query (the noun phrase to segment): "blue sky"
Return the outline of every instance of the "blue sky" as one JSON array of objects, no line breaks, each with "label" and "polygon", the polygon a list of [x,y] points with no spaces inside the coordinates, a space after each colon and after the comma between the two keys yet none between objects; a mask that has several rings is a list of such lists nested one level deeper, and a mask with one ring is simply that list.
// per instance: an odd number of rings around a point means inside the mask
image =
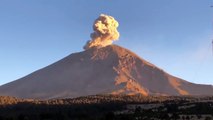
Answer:
[{"label": "blue sky", "polygon": [[143,58],[163,69],[167,72],[175,76],[182,78],[191,82],[207,84],[213,84],[213,57],[211,45],[211,41],[213,38],[213,8],[209,8],[213,4],[213,0],[126,0],[0,0],[0,85],[4,84],[22,77],[55,62],[72,53],[82,51],[86,41],[90,39],[90,35],[92,28],[93,21],[102,13],[110,15],[116,18],[120,25],[118,29],[120,33],[119,41],[114,43],[133,51]]}]

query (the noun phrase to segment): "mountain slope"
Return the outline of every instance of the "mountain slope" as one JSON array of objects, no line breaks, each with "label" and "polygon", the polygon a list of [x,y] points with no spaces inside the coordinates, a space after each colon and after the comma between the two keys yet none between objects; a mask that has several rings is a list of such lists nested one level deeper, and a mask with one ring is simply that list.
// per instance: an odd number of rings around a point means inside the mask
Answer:
[{"label": "mountain slope", "polygon": [[53,64],[35,72],[25,77],[20,79],[4,85],[0,87],[0,95],[14,96],[21,98],[37,98],[41,99],[60,98],[75,97],[88,95],[101,94],[132,94],[155,95],[213,95],[213,87],[209,85],[200,85],[191,83],[172,76],[157,67],[146,61],[142,59],[130,51],[124,48],[120,47],[116,45],[111,45],[101,48],[92,48],[82,52],[72,54],[61,60]]}]

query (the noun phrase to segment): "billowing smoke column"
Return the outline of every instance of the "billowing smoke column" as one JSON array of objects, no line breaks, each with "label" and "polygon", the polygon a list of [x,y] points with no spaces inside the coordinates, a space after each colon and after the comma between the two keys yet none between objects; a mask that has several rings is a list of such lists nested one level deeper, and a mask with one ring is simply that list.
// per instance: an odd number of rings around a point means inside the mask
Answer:
[{"label": "billowing smoke column", "polygon": [[106,14],[101,14],[95,21],[93,27],[94,32],[90,34],[91,40],[88,41],[84,47],[85,51],[86,50],[93,47],[104,47],[113,43],[113,41],[114,41],[118,40],[119,36],[119,32],[117,31],[117,27],[119,26],[118,22],[111,16],[105,15]]}]

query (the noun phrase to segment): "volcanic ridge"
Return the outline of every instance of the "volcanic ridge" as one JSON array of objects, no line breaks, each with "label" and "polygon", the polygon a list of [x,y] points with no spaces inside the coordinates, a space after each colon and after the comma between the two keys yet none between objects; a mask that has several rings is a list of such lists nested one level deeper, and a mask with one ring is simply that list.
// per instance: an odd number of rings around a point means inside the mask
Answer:
[{"label": "volcanic ridge", "polygon": [[126,95],[134,95],[138,94],[146,96],[153,95],[173,96],[180,95],[213,95],[213,87],[210,85],[203,85],[191,83],[171,75],[145,60],[141,58],[131,51],[117,45],[113,45],[112,43],[119,38],[119,32],[117,31],[118,23],[113,17],[102,14],[95,20],[93,27],[93,31],[91,34],[91,40],[88,41],[84,47],[84,51],[78,53],[74,53],[53,64],[34,72],[22,78],[4,85],[0,86],[0,96],[12,96],[20,98],[42,99],[65,98],[73,98],[81,96],[95,95],[99,94]]}]

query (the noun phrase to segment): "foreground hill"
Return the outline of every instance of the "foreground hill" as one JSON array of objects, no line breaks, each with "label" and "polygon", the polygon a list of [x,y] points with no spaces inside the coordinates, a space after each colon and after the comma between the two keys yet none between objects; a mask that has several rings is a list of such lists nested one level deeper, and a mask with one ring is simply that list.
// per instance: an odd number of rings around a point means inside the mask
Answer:
[{"label": "foreground hill", "polygon": [[129,95],[140,94],[145,96],[150,95],[213,95],[213,87],[210,85],[202,85],[191,83],[181,79],[168,74],[161,69],[150,63],[144,60],[132,52],[124,48],[120,47],[116,45],[110,45],[105,47],[99,48],[95,47],[82,52],[72,54],[61,60],[51,65],[37,71],[20,79],[4,85],[0,87],[0,95],[8,96],[12,96],[20,98],[46,99],[59,98],[72,98],[82,96],[92,95],[99,94],[124,94]]},{"label": "foreground hill", "polygon": [[190,96],[149,96],[147,97],[139,95],[130,96],[122,95],[95,95],[93,96],[88,96],[71,99],[57,99],[41,101],[41,100],[18,99],[13,97],[0,97],[0,120],[133,120],[137,119],[144,120],[157,119],[162,120],[169,120],[173,119],[178,120],[209,120],[213,119],[213,97],[211,96],[196,97]]}]

